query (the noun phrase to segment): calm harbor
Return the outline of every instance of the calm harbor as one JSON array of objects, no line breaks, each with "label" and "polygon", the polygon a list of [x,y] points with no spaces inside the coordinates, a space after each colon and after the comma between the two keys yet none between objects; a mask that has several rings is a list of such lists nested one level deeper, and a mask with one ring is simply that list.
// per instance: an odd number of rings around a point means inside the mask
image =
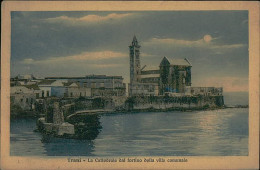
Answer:
[{"label": "calm harbor", "polygon": [[92,140],[83,139],[83,140],[72,139],[52,138],[49,142],[44,142],[42,134],[38,132],[33,132],[36,128],[36,119],[32,118],[12,119],[11,124],[10,140],[11,144],[10,154],[18,156],[100,156],[98,157],[107,156],[215,156],[248,155],[248,108],[235,108],[233,109],[225,109],[209,111],[180,112],[176,111],[172,112],[127,113],[107,114],[100,116],[99,120],[101,128],[96,130]]}]

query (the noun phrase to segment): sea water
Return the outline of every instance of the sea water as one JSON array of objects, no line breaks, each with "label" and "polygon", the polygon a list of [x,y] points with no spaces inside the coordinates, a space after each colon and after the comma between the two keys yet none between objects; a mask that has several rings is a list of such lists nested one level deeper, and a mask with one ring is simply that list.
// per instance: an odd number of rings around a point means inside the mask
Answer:
[{"label": "sea water", "polygon": [[48,142],[44,142],[42,134],[34,131],[36,128],[36,119],[28,118],[12,119],[10,133],[10,154],[14,156],[108,156],[244,156],[248,155],[248,126],[249,108],[231,108],[229,109],[224,109],[204,111],[182,112],[177,111],[165,112],[124,113],[110,114],[102,115],[99,120],[102,128],[94,140],[84,140],[53,138]]}]

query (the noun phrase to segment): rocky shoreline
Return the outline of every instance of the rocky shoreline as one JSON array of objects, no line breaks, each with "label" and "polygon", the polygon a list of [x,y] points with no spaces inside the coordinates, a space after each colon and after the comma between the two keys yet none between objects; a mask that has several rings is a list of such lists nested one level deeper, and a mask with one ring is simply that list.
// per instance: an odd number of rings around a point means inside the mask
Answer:
[{"label": "rocky shoreline", "polygon": [[[105,114],[109,114],[126,113],[130,113],[149,112],[164,112],[177,111],[186,112],[201,111],[205,111],[221,109],[225,109],[240,108],[249,108],[249,106],[247,105],[236,105],[232,106],[214,107],[209,107],[203,106],[205,107],[188,108],[178,107],[163,109],[147,108],[149,109],[131,109],[133,110],[118,109],[111,111],[111,110],[106,112],[98,113],[98,112],[96,113],[102,115]],[[32,111],[24,111],[20,112],[19,112],[14,113],[12,111],[10,117],[11,119],[16,118],[39,118],[44,116],[44,114],[38,112]]]}]

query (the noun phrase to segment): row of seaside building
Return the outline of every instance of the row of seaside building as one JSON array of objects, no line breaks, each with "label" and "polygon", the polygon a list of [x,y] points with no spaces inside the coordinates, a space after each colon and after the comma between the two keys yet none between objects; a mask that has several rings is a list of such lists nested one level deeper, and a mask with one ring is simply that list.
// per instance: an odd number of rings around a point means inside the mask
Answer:
[{"label": "row of seaside building", "polygon": [[32,75],[19,75],[14,78],[11,78],[11,103],[21,106],[23,108],[30,108],[35,101],[41,99],[53,97],[64,98],[76,98],[83,97],[90,98],[97,97],[126,96],[126,86],[123,82],[123,77],[121,76],[92,75],[88,75],[83,77],[56,77],[36,78]]},{"label": "row of seaside building", "polygon": [[85,97],[89,98],[100,97],[107,97],[138,96],[153,96],[166,95],[171,96],[214,95],[222,95],[222,88],[210,87],[191,87],[191,69],[192,65],[188,59],[170,59],[163,56],[161,62],[156,66],[147,66],[145,65],[141,66],[141,57],[140,48],[141,48],[135,35],[129,47],[130,71],[130,82],[128,85],[128,96],[127,94],[126,85],[123,80],[122,76],[93,75],[89,75],[81,77],[54,77],[36,78],[32,75],[19,75],[11,79],[11,103],[19,105],[23,108],[32,107],[32,103],[39,99],[52,97],[67,98],[72,98]]},{"label": "row of seaside building", "polygon": [[[66,98],[66,99],[83,97],[87,98],[104,97],[118,97],[127,96],[126,85],[123,81],[123,77],[119,76],[94,75],[90,75],[83,77],[56,77],[36,78],[32,75],[19,75],[14,78],[11,78],[11,92],[10,96],[12,104],[19,105],[22,109],[29,110],[34,109],[35,102],[43,99],[55,97],[62,98]],[[183,93],[173,93],[168,91],[164,93],[170,96],[195,95],[222,95],[222,88],[206,87],[193,87],[187,86]],[[140,88],[136,87],[136,92],[130,96],[159,96],[159,86],[152,86],[148,84],[144,83],[134,84]]]}]

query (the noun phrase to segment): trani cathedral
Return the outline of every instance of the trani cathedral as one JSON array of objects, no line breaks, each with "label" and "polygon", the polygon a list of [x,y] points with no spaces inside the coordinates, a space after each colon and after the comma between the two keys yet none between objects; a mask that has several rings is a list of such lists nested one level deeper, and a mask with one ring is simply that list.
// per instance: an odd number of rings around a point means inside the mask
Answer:
[{"label": "trani cathedral", "polygon": [[167,57],[163,57],[158,67],[150,68],[145,65],[141,67],[140,54],[140,50],[141,46],[138,43],[136,36],[134,36],[131,45],[129,46],[130,54],[130,75],[129,92],[129,96],[146,95],[150,95],[154,96],[163,95],[166,93],[177,94],[182,94],[190,92],[191,80],[191,68],[192,66],[188,59],[168,59]]}]

